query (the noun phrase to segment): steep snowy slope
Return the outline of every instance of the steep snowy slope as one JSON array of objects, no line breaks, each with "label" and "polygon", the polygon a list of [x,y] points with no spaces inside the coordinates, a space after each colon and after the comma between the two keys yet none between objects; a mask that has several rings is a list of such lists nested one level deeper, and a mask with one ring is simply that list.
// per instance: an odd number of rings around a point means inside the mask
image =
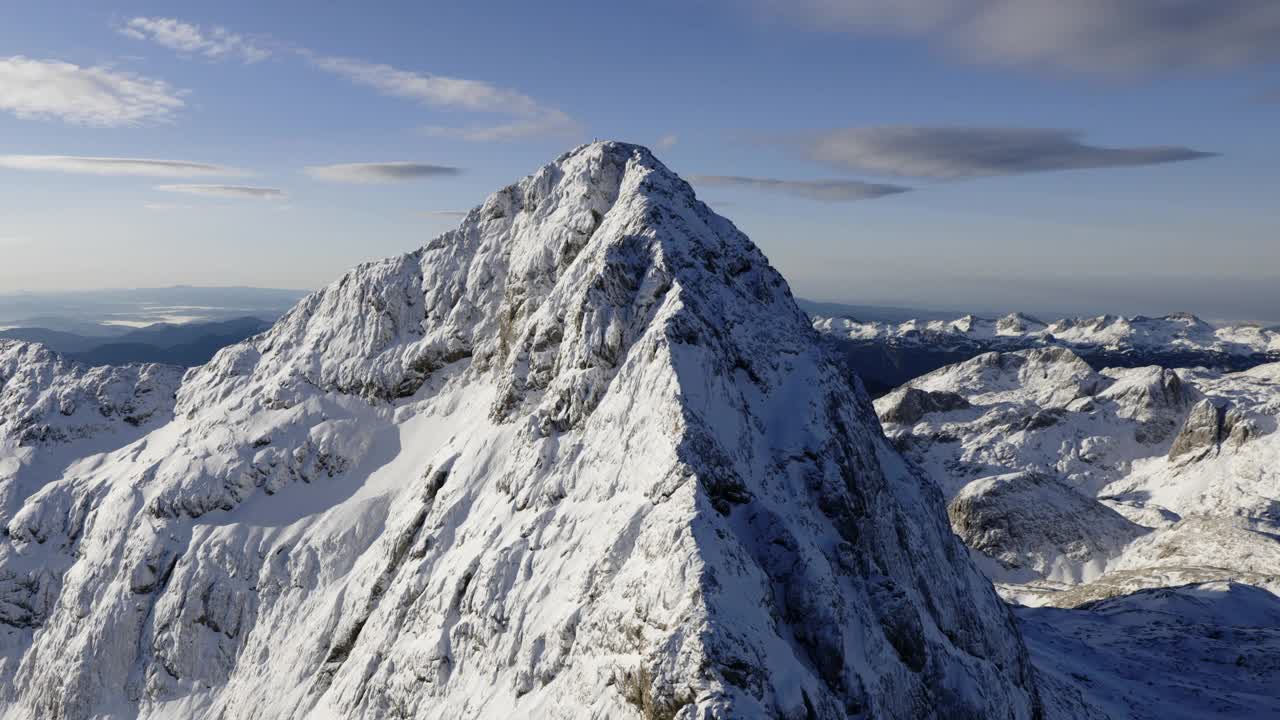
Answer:
[{"label": "steep snowy slope", "polygon": [[270,332],[224,351],[183,381],[174,421],[25,497],[0,540],[0,568],[20,576],[56,569],[39,592],[49,609],[19,633],[0,670],[6,718],[83,718],[95,715],[218,718],[301,717],[1031,718],[1040,711],[1032,670],[1011,615],[949,530],[940,493],[886,445],[867,398],[823,347],[783,281],[746,237],[695,199],[689,187],[640,147],[600,142],[569,153],[470,212],[460,227],[413,253],[357,268],[292,309]]},{"label": "steep snowy slope", "polygon": [[[971,546],[994,561],[982,565],[1006,595],[1022,602],[1070,605],[1143,588],[1230,579],[1280,590],[1280,436],[1275,432],[1280,408],[1280,363],[1236,373],[1148,368],[1094,370],[1066,348],[1048,348],[983,355],[923,376],[875,402],[886,431],[897,447],[935,479],[952,500],[952,523]],[[922,394],[936,401],[921,405]]]},{"label": "steep snowy slope", "polygon": [[[38,344],[0,339],[0,526],[7,527],[24,500],[61,475],[88,472],[104,453],[136,441],[148,431],[170,421],[182,369],[153,365],[90,368],[68,361]],[[29,563],[10,554],[7,542],[0,544],[0,672],[10,676],[18,655],[30,640],[32,631],[48,616],[59,575],[71,561],[67,558]]]}]

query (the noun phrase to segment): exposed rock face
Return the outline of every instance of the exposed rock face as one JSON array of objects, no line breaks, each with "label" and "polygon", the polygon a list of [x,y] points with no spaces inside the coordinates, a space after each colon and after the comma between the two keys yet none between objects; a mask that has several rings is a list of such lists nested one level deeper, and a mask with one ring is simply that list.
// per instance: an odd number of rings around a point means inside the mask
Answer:
[{"label": "exposed rock face", "polygon": [[107,711],[159,718],[417,717],[876,718],[1032,718],[1040,708],[1027,656],[1008,611],[950,532],[937,487],[908,467],[879,433],[870,403],[821,344],[782,280],[754,245],[641,147],[602,142],[574,150],[470,212],[459,228],[406,256],[364,265],[301,303],[266,334],[225,350],[182,384],[174,422],[23,499],[0,546],[0,569],[43,563],[54,569],[39,592],[45,609],[6,636],[0,682],[8,717],[80,719]]},{"label": "exposed rock face", "polygon": [[1168,455],[1170,460],[1189,455],[1196,460],[1215,453],[1224,442],[1237,448],[1258,434],[1258,425],[1238,408],[1207,399],[1196,404],[1187,416],[1179,433],[1170,448]]},{"label": "exposed rock face", "polygon": [[1225,410],[1206,398],[1196,404],[1188,415],[1178,435],[1170,448],[1168,455],[1170,459],[1193,452],[1206,453],[1217,448],[1220,440]]},{"label": "exposed rock face", "polygon": [[1138,424],[1133,431],[1135,440],[1143,445],[1158,445],[1169,441],[1179,426],[1181,419],[1200,395],[1196,390],[1185,385],[1176,371],[1158,367],[1148,367],[1115,374],[1115,381],[1098,395],[1099,399],[1114,402],[1117,418],[1134,421]]},{"label": "exposed rock face", "polygon": [[927,391],[909,387],[887,399],[885,409],[879,414],[885,422],[905,424],[915,423],[927,414],[966,408],[970,406],[967,400],[956,393]]},{"label": "exposed rock face", "polygon": [[968,547],[997,561],[1008,570],[1029,570],[1043,578],[1078,582],[1083,578],[1101,574],[1107,560],[1117,555],[1127,544],[1148,531],[1096,500],[1084,496],[1053,478],[1035,473],[1017,473],[976,480],[965,487],[947,506],[953,528]]}]

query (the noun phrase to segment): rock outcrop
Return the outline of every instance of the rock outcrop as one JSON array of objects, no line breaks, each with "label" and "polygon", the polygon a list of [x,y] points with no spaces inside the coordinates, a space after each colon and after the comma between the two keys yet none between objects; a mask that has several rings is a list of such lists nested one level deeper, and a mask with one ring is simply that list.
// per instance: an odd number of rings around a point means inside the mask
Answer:
[{"label": "rock outcrop", "polygon": [[1223,443],[1227,443],[1234,447],[1238,447],[1259,434],[1258,425],[1253,419],[1249,418],[1238,408],[1226,403],[1203,399],[1192,408],[1169,450],[1168,456],[1171,461],[1188,455],[1193,461],[1217,453]]},{"label": "rock outcrop", "polygon": [[949,503],[948,512],[953,528],[968,547],[996,561],[1014,577],[1027,581],[1029,571],[1039,579],[1078,582],[1103,574],[1108,560],[1118,555],[1128,544],[1148,531],[1092,498],[1086,497],[1055,479],[1036,473],[1015,473],[976,480],[966,486]]}]

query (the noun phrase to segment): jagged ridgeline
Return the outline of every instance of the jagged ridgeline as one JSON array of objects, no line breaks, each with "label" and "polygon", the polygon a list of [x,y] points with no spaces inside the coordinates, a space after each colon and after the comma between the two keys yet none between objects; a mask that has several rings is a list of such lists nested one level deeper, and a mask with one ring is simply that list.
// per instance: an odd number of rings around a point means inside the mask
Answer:
[{"label": "jagged ridgeline", "polygon": [[85,718],[98,715],[215,718],[559,717],[672,718],[1032,718],[1040,706],[1027,654],[1011,616],[949,529],[939,489],[914,473],[886,443],[865,393],[823,346],[783,280],[754,245],[642,147],[598,142],[572,151],[473,209],[458,227],[411,254],[360,266],[300,303],[268,332],[225,350],[181,382],[172,419],[90,460],[67,457],[77,446],[51,442],[31,447],[55,471],[27,484],[0,544],[0,605],[28,608],[21,624],[0,613],[2,714],[10,718]]}]

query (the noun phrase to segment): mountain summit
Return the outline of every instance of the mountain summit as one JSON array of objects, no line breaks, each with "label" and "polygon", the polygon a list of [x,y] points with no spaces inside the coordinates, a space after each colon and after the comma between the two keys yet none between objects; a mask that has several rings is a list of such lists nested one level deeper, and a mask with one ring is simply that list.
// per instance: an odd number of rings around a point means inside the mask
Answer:
[{"label": "mountain summit", "polygon": [[950,532],[940,492],[888,447],[865,393],[828,352],[761,251],[644,148],[606,141],[575,149],[470,211],[459,227],[407,255],[360,266],[291,309],[270,331],[224,350],[181,382],[173,420],[120,448],[84,460],[22,501],[0,542],[0,593],[6,603],[31,608],[20,625],[0,618],[0,701],[13,718],[115,716],[224,718],[383,717],[847,718],[1032,718],[1041,711],[1031,667],[1011,615]]}]

